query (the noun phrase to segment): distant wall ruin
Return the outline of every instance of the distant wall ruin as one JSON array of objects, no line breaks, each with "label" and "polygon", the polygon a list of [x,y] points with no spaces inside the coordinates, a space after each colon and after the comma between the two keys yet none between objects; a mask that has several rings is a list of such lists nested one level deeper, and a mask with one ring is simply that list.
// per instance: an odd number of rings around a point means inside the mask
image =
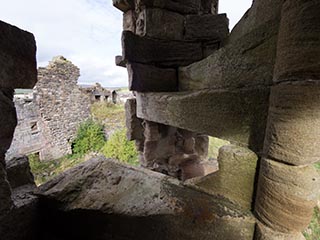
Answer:
[{"label": "distant wall ruin", "polygon": [[20,154],[24,154],[39,153],[40,160],[47,160],[56,159],[71,153],[71,144],[75,137],[77,129],[82,121],[90,117],[90,96],[82,92],[77,84],[77,81],[80,75],[78,68],[63,57],[59,56],[54,58],[47,67],[38,69],[38,80],[33,93],[34,101],[19,99],[15,100],[18,116],[18,124],[15,133],[13,142],[7,154],[8,159]]}]

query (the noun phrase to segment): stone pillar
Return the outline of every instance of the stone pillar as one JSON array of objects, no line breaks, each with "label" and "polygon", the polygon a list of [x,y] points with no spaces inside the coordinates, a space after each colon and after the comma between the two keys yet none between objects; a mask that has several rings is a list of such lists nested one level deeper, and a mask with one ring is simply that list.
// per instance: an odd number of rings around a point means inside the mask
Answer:
[{"label": "stone pillar", "polygon": [[7,180],[6,168],[5,159],[5,152],[9,149],[17,122],[17,118],[15,109],[13,101],[13,96],[14,90],[9,88],[0,88],[0,123],[1,127],[0,136],[0,216],[4,215],[7,212],[11,209],[13,204],[11,198],[11,189],[8,181]]},{"label": "stone pillar", "polygon": [[320,5],[320,1],[288,0],[283,3],[281,23],[278,42],[277,57],[274,75],[274,85],[271,89],[269,112],[262,160],[260,170],[255,209],[256,215],[261,222],[258,228],[256,239],[304,239],[299,232],[305,229],[311,220],[313,209],[320,195],[320,180],[319,175],[312,165],[320,159],[320,80],[320,24]]}]

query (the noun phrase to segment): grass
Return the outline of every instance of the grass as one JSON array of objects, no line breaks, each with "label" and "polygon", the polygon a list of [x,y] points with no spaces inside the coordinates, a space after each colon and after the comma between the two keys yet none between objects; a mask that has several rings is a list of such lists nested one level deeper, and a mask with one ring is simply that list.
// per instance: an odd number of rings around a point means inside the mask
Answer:
[{"label": "grass", "polygon": [[91,107],[91,114],[94,120],[104,125],[106,133],[107,132],[113,132],[117,129],[124,128],[125,126],[125,114],[124,105],[120,104],[114,104],[106,102],[96,102],[98,103],[94,103]]},{"label": "grass", "polygon": [[32,173],[33,173],[35,180],[35,182],[38,186],[48,181],[54,177],[70,168],[83,162],[89,158],[85,156],[81,157],[77,155],[69,155],[59,159],[48,161],[42,162],[44,161],[40,161],[37,155],[32,154],[28,156]]},{"label": "grass", "polygon": [[320,240],[320,211],[319,207],[316,207],[314,210],[314,214],[311,222],[307,229],[303,232],[304,237],[305,235],[306,240]]}]

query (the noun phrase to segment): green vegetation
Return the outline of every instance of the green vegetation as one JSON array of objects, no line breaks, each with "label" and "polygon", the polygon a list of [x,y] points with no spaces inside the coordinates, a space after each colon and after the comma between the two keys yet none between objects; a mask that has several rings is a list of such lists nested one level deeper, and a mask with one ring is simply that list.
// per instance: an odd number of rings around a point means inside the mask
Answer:
[{"label": "green vegetation", "polygon": [[94,120],[102,124],[107,132],[111,132],[115,130],[116,129],[124,128],[125,126],[125,115],[124,106],[120,104],[107,103],[103,102],[96,102],[98,103],[94,103],[91,107],[91,114]]},{"label": "green vegetation", "polygon": [[123,162],[125,162],[132,165],[138,165],[139,161],[138,160],[138,155],[134,142],[130,141],[127,140],[126,135],[126,129],[123,128],[116,131],[108,140],[104,146],[102,150],[102,152],[106,157],[111,158],[115,158]]},{"label": "green vegetation", "polygon": [[304,237],[305,235],[306,240],[319,240],[320,238],[320,211],[319,207],[315,207],[313,218],[310,224],[307,229],[303,232]]},{"label": "green vegetation", "polygon": [[319,162],[315,164],[315,166],[319,171],[320,169],[320,162]]},{"label": "green vegetation", "polygon": [[51,179],[55,176],[80,163],[85,161],[88,157],[80,157],[77,155],[72,155],[66,156],[62,158],[54,160],[43,162],[40,161],[38,156],[34,154],[32,154],[28,156],[29,158],[31,170],[34,176],[36,184],[40,185]]},{"label": "green vegetation", "polygon": [[104,131],[103,125],[100,124],[91,120],[87,120],[81,124],[78,130],[76,139],[73,141],[72,146],[73,153],[76,155],[82,156],[90,152],[96,152],[100,150],[103,146],[105,142]]},{"label": "green vegetation", "polygon": [[225,145],[231,144],[229,142],[218,138],[213,137],[209,137],[209,145],[208,154],[209,158],[213,158],[217,159],[219,151],[219,148]]}]

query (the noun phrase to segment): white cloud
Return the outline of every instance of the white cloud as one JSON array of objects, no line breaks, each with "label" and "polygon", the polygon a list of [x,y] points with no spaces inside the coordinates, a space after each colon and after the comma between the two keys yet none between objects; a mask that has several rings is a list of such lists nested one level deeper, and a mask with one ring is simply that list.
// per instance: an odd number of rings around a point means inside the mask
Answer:
[{"label": "white cloud", "polygon": [[[37,57],[39,66],[45,66],[51,60],[53,56],[62,55],[71,61],[80,68],[81,74],[79,81],[87,83],[101,82],[105,86],[123,86],[127,84],[127,74],[125,69],[115,66],[114,59],[115,56],[121,54],[121,43],[122,13],[113,7],[111,0],[5,0],[0,0],[0,12],[1,20],[17,26],[34,34],[37,42]],[[239,3],[234,3],[235,0],[220,0],[220,12],[227,12],[230,22],[232,26],[238,21],[245,11],[251,5],[251,0],[244,0]]]}]

